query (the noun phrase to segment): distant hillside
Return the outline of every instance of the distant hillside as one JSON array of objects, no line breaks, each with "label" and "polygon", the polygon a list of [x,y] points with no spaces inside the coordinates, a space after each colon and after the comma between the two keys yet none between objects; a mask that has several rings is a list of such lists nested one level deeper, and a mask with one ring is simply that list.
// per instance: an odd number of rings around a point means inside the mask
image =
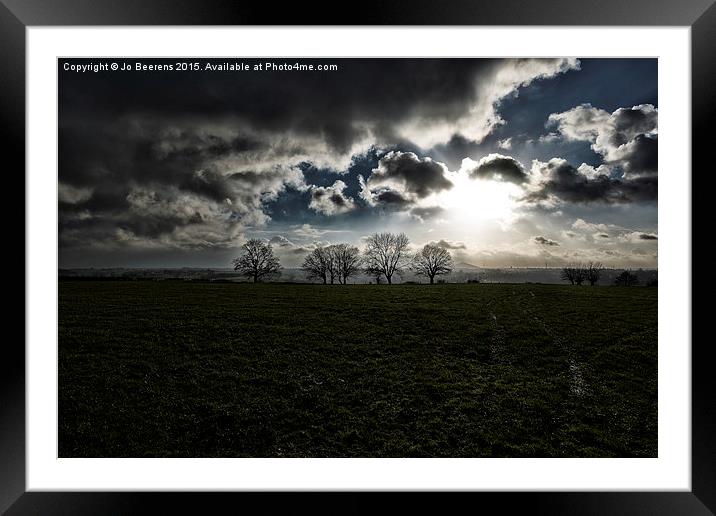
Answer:
[{"label": "distant hillside", "polygon": [[459,263],[455,263],[454,268],[457,269],[482,269],[484,268],[465,262],[457,262]]}]

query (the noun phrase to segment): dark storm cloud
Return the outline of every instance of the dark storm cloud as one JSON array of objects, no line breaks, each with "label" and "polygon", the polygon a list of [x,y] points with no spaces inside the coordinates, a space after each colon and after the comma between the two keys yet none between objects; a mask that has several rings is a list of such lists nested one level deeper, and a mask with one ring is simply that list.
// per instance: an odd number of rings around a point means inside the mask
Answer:
[{"label": "dark storm cloud", "polygon": [[[86,176],[89,161],[109,162],[115,169],[121,155],[148,162],[158,159],[174,164],[190,164],[228,155],[251,154],[253,162],[264,161],[272,155],[285,160],[298,153],[312,159],[315,152],[338,155],[350,154],[354,145],[370,137],[375,140],[400,140],[398,127],[416,118],[424,125],[458,119],[480,99],[480,89],[476,86],[483,78],[486,82],[506,66],[502,60],[401,60],[331,60],[339,65],[339,71],[328,73],[266,72],[224,73],[196,72],[183,74],[174,72],[73,74],[60,72],[60,149],[67,166],[61,166],[62,180],[72,184]],[[261,61],[245,60],[253,64]]]},{"label": "dark storm cloud", "polygon": [[[630,103],[599,104],[600,94],[576,95],[580,88],[566,87],[556,96],[551,87],[581,74],[575,59],[378,59],[330,60],[340,66],[338,72],[196,73],[63,74],[59,77],[59,222],[61,263],[64,247],[88,264],[95,248],[129,257],[132,249],[187,257],[186,249],[216,249],[211,256],[227,256],[250,235],[276,235],[271,240],[277,253],[287,257],[307,252],[310,238],[290,232],[291,225],[350,233],[353,224],[367,231],[397,220],[422,241],[455,214],[438,205],[460,176],[462,159],[485,157],[473,171],[474,177],[514,183],[521,186],[537,218],[554,209],[547,204],[573,202],[564,213],[585,203],[618,203],[656,199],[656,112],[645,105],[614,111],[616,106],[655,101],[651,96]],[[568,119],[555,121],[553,141],[538,141],[548,114],[559,113],[588,99],[610,111],[584,113],[597,128],[580,133]],[[522,167],[536,158],[546,162],[560,155],[581,168],[536,176]],[[637,224],[628,245],[656,246],[640,239],[636,230],[655,231],[653,224]],[[436,232],[432,238],[449,237],[469,241],[472,237]],[[464,244],[443,241],[447,247],[464,251]],[[535,227],[519,238],[524,239],[544,231]],[[541,254],[563,249],[544,247]],[[524,120],[539,119],[534,128]]]},{"label": "dark storm cloud", "polygon": [[402,186],[405,192],[413,194],[419,198],[423,198],[433,193],[448,189],[454,185],[444,176],[448,169],[442,163],[436,162],[427,157],[421,159],[415,154],[411,152],[404,152],[392,151],[380,159],[378,168],[376,168],[368,179],[368,183],[377,185],[386,184],[398,184]]},{"label": "dark storm cloud", "polygon": [[618,182],[627,199],[636,202],[648,202],[657,200],[658,192],[658,178],[655,176],[645,176],[641,177],[636,177],[632,179],[626,178]]},{"label": "dark storm cloud", "polygon": [[[236,116],[261,129],[293,129],[327,135],[339,147],[347,145],[360,131],[351,122],[357,118],[400,121],[415,111],[439,119],[457,117],[476,94],[474,82],[480,76],[498,71],[502,65],[500,60],[389,59],[351,60],[331,59],[331,63],[338,64],[338,71],[318,73],[288,71],[228,73],[197,72],[184,74],[173,72],[111,74],[101,72],[92,76],[63,73],[62,102],[85,115],[99,113],[113,117],[131,112],[160,116],[174,117],[178,114],[188,117]],[[252,65],[264,62],[256,59],[241,59]],[[318,64],[321,60],[302,59],[303,63]],[[162,59],[153,62],[170,62]]]},{"label": "dark storm cloud", "polygon": [[627,147],[621,160],[624,167],[625,173],[631,176],[641,175],[656,174],[658,169],[658,136],[637,135],[634,139]]},{"label": "dark storm cloud", "polygon": [[396,209],[398,210],[403,209],[412,205],[412,201],[403,196],[401,193],[391,190],[383,190],[373,194],[372,200],[379,205],[392,209]]},{"label": "dark storm cloud", "polygon": [[621,169],[625,177],[632,177],[657,174],[658,162],[658,111],[652,104],[644,104],[626,108],[620,108],[611,113],[588,104],[583,104],[565,112],[554,113],[549,116],[547,125],[556,129],[558,133],[567,139],[591,142],[592,149],[603,158],[604,166]]},{"label": "dark storm cloud", "polygon": [[601,174],[594,177],[589,177],[563,159],[555,158],[546,163],[536,161],[533,165],[533,173],[536,177],[536,183],[523,199],[528,202],[552,201],[557,202],[584,203],[599,203],[614,204],[641,201],[655,201],[657,197],[657,178],[652,176],[618,179]]},{"label": "dark storm cloud", "polygon": [[231,186],[231,178],[227,178],[214,170],[208,169],[196,170],[193,174],[182,177],[182,181],[178,185],[179,189],[192,192],[212,200],[221,202],[230,199],[234,196],[234,192]]},{"label": "dark storm cloud", "polygon": [[528,180],[528,176],[521,163],[514,158],[498,154],[491,154],[479,160],[475,166],[469,172],[470,176],[474,178],[485,179],[493,179],[512,182],[518,184],[524,183]]},{"label": "dark storm cloud", "polygon": [[[322,191],[305,184],[296,166],[307,162],[319,168],[346,171],[354,155],[374,146],[417,150],[427,134],[430,141],[442,141],[462,132],[472,139],[482,138],[499,121],[494,109],[499,100],[537,79],[556,75],[578,66],[576,60],[562,59],[519,60],[483,59],[331,59],[339,67],[337,72],[146,72],[77,74],[63,71],[60,61],[59,111],[60,233],[70,224],[101,227],[101,232],[87,230],[88,244],[96,243],[96,235],[103,234],[111,241],[121,229],[125,241],[135,243],[161,234],[165,242],[181,244],[192,234],[205,234],[199,245],[230,244],[221,234],[238,235],[244,226],[265,224],[271,219],[265,207],[288,189],[313,193],[304,206],[324,215],[344,212],[353,207],[352,198],[342,190]],[[429,192],[448,187],[445,179],[432,173],[435,165],[423,161],[412,168],[401,166],[387,175],[403,181],[404,189],[378,188],[374,201],[391,207],[408,206]],[[209,212],[190,217],[170,215],[184,202],[206,202]],[[144,193],[156,207],[131,205],[127,197],[140,198]],[[252,67],[263,60],[240,60]],[[153,60],[153,64],[172,64],[173,60]],[[301,60],[316,65],[320,60]]]},{"label": "dark storm cloud", "polygon": [[536,236],[535,235],[534,240],[537,244],[545,246],[559,246],[559,243],[553,240],[551,240],[542,236]]},{"label": "dark storm cloud", "polygon": [[640,134],[648,134],[656,130],[658,123],[658,111],[651,105],[640,105],[629,108],[621,108],[616,110],[611,116],[612,122],[615,130],[612,143],[617,146],[622,145]]},{"label": "dark storm cloud", "polygon": [[369,177],[365,179],[361,176],[362,191],[361,196],[370,205],[382,204],[397,207],[406,207],[434,193],[452,188],[453,184],[446,176],[448,169],[444,164],[434,161],[429,157],[419,158],[415,153],[407,152],[391,151],[381,158],[377,168],[373,169]]}]

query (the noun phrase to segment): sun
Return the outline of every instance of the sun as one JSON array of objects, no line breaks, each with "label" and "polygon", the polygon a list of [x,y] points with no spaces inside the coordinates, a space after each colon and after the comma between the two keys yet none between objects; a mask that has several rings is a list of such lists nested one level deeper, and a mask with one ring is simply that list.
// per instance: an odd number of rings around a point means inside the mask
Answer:
[{"label": "sun", "polygon": [[454,185],[451,189],[441,193],[437,200],[446,211],[446,217],[453,222],[471,226],[478,225],[490,221],[505,221],[513,218],[521,190],[518,186],[512,183],[492,180],[473,179],[463,174],[455,174],[451,179]]}]

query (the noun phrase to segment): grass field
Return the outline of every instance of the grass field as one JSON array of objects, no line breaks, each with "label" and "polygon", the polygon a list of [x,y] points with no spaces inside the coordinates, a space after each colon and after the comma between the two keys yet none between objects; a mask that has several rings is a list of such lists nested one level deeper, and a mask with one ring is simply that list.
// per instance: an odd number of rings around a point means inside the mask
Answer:
[{"label": "grass field", "polygon": [[117,456],[297,457],[322,456],[405,457],[409,456],[500,457],[657,456],[657,289],[516,284],[374,285],[342,286],[125,281],[60,281],[59,286],[59,454],[63,457]]}]

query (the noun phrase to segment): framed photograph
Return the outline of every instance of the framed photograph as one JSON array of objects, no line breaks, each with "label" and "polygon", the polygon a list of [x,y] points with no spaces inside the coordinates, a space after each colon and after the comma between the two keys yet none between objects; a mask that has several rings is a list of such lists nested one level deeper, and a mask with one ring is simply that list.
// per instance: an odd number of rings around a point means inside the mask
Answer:
[{"label": "framed photograph", "polygon": [[[25,342],[7,345],[3,391],[2,488],[0,506],[10,514],[145,513],[152,503],[189,513],[259,491],[267,510],[365,511],[383,503],[373,492],[463,492],[483,507],[553,514],[709,514],[716,508],[714,389],[706,344],[692,341],[692,205],[702,191],[692,189],[692,169],[702,168],[713,117],[716,7],[706,1],[615,4],[502,2],[499,6],[459,1],[439,9],[427,2],[366,6],[350,21],[296,7],[284,11],[225,2],[1,1],[2,129],[24,199]],[[416,507],[444,506],[444,500],[418,497]]]}]

